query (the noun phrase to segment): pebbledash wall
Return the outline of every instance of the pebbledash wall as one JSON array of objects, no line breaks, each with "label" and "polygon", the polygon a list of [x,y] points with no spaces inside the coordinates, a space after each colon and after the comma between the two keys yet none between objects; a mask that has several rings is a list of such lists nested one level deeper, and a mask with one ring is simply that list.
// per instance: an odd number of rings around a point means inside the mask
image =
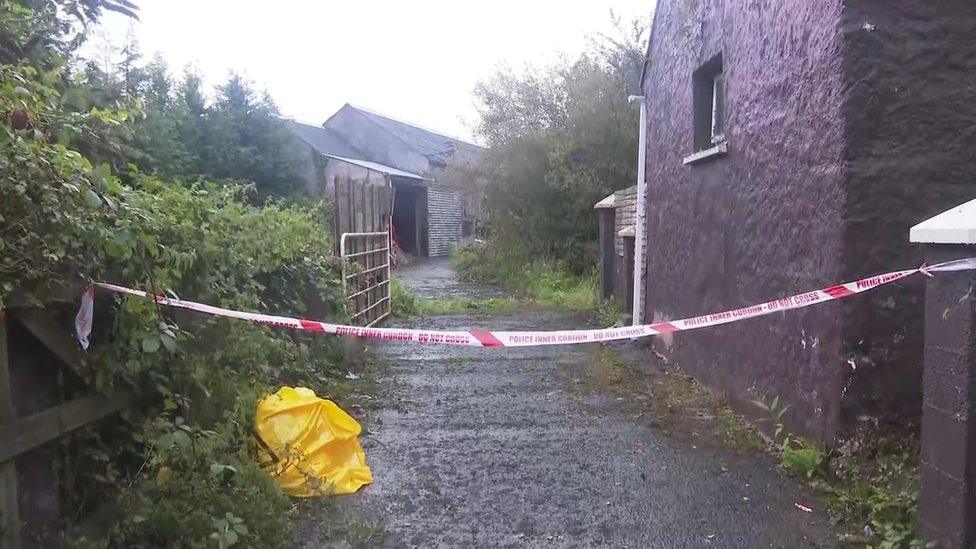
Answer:
[{"label": "pebbledash wall", "polygon": [[[976,14],[965,0],[925,3],[895,0],[659,0],[642,85],[649,107],[647,165],[647,319],[663,320],[728,309],[880,272],[920,265],[923,255],[907,243],[909,226],[976,195],[976,156],[967,150],[976,135],[976,40]],[[756,411],[748,400],[765,393],[790,405],[789,421],[795,429],[831,442],[863,414],[912,422],[920,412],[923,286],[918,279],[845,301],[656,340],[659,349],[744,412]],[[723,64],[727,153],[686,166],[683,161],[693,150],[692,74],[719,53]]]}]

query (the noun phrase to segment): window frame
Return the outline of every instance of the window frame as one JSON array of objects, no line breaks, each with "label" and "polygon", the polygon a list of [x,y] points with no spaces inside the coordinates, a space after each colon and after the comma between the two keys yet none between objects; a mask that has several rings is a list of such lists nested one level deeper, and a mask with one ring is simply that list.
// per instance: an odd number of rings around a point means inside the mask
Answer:
[{"label": "window frame", "polygon": [[684,164],[693,164],[712,157],[725,154],[728,149],[726,137],[727,128],[725,78],[723,58],[720,52],[701,65],[692,75],[692,141],[693,153],[684,159]]}]

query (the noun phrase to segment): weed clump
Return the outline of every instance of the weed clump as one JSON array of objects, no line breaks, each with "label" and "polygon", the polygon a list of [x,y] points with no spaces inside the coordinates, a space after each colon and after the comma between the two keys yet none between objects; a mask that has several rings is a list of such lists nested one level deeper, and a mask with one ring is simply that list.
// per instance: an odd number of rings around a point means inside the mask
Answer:
[{"label": "weed clump", "polygon": [[596,311],[598,306],[598,286],[595,274],[591,271],[581,275],[573,275],[560,261],[526,257],[513,250],[505,251],[501,246],[490,244],[483,246],[459,248],[455,251],[454,262],[462,279],[472,282],[497,284],[513,292],[518,296],[531,301],[541,306],[581,311]]},{"label": "weed clump", "polygon": [[841,535],[841,541],[888,547],[921,547],[925,544],[917,537],[918,477],[919,445],[916,437],[883,432],[869,423],[864,423],[853,436],[835,449],[829,451],[818,442],[791,434],[785,430],[783,418],[788,407],[781,404],[778,396],[769,401],[765,397],[752,400],[765,413],[760,422],[768,422],[773,433],[773,446],[778,454],[780,465],[786,470],[799,477],[821,493],[832,522],[854,531]]}]

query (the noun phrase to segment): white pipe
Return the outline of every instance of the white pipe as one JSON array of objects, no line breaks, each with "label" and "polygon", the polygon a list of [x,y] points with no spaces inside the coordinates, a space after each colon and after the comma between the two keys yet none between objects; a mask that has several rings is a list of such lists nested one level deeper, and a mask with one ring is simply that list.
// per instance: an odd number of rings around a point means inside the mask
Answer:
[{"label": "white pipe", "polygon": [[634,285],[632,311],[632,325],[638,325],[642,324],[643,298],[642,292],[643,288],[644,259],[645,219],[646,195],[645,167],[646,161],[647,107],[645,96],[629,96],[628,102],[640,101],[640,113],[639,144],[637,174],[637,193],[634,262]]}]

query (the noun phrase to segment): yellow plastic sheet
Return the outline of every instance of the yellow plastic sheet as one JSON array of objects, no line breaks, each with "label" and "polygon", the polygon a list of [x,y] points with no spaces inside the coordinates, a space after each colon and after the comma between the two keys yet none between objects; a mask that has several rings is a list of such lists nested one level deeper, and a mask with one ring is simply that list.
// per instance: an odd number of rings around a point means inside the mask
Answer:
[{"label": "yellow plastic sheet", "polygon": [[257,405],[255,428],[259,440],[258,451],[262,466],[279,484],[286,494],[303,497],[353,493],[363,486],[372,482],[372,474],[365,460],[365,454],[358,440],[361,430],[359,423],[333,402],[319,398],[309,388],[282,387],[278,392],[263,399]]}]

